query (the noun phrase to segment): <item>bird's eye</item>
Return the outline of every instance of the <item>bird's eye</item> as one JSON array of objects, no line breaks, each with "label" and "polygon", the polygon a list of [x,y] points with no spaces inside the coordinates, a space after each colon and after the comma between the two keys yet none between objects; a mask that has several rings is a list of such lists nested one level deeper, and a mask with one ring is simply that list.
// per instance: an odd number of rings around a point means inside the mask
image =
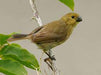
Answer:
[{"label": "bird's eye", "polygon": [[70,16],[73,18],[75,18],[75,16]]}]

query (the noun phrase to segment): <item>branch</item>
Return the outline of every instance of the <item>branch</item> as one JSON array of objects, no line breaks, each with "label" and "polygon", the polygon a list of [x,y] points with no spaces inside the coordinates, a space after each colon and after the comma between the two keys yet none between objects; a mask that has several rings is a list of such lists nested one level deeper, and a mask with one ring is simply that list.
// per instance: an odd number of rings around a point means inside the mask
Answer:
[{"label": "branch", "polygon": [[[37,10],[36,3],[35,5],[35,0],[29,0],[33,13],[34,16],[33,16],[35,20],[36,20],[40,27],[41,26],[43,25],[42,22],[42,21]],[[54,75],[60,75],[60,74],[56,66],[56,64],[54,60],[51,60],[51,65],[52,63],[51,68],[52,66],[53,70]],[[51,54],[52,56],[52,51]],[[38,73],[38,72],[37,71],[37,73]]]},{"label": "branch", "polygon": [[40,26],[44,25],[42,23],[42,21],[40,17],[36,7],[35,0],[29,0],[29,2],[31,6],[33,13],[33,17],[37,22],[39,25]]}]

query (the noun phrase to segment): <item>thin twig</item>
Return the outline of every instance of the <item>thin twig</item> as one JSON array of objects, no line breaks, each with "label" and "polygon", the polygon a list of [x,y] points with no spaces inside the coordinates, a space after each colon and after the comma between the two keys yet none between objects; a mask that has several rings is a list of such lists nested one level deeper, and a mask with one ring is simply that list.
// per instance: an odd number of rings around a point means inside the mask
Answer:
[{"label": "thin twig", "polygon": [[[56,60],[51,60],[52,67],[54,74],[55,75],[60,75],[60,73],[56,66]],[[51,54],[53,54],[51,50],[49,50],[51,56],[54,56]]]},{"label": "thin twig", "polygon": [[56,63],[53,59],[52,64],[54,70],[52,71],[54,71],[54,75],[60,75],[60,73],[56,66]]},{"label": "thin twig", "polygon": [[42,22],[42,21],[37,10],[36,3],[35,5],[35,0],[29,0],[33,13],[33,18],[36,20],[40,27],[41,26],[43,25]]},{"label": "thin twig", "polygon": [[[41,26],[43,25],[42,22],[42,21],[37,10],[36,3],[35,5],[35,0],[29,0],[33,13],[33,16],[35,20],[36,20],[40,27]],[[55,60],[52,60],[51,62],[54,74],[55,75],[60,75],[60,74],[56,66]],[[52,52],[50,52],[50,55],[52,55]],[[36,70],[37,74],[38,75],[39,75],[39,74]],[[50,51],[51,51],[51,50],[50,49]]]}]

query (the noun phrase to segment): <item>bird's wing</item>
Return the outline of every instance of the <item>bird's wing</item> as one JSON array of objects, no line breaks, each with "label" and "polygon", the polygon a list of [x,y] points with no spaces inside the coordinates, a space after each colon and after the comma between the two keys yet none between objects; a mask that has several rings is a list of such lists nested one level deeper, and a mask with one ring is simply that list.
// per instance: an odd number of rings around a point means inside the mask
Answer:
[{"label": "bird's wing", "polygon": [[45,26],[40,30],[34,34],[32,38],[33,42],[38,43],[47,43],[61,41],[63,38],[64,40],[65,35],[64,31],[65,33],[65,27],[64,27],[60,25],[62,23],[54,22],[52,23],[51,23]]},{"label": "bird's wing", "polygon": [[32,38],[35,43],[44,43],[55,42],[59,40],[61,37],[62,39],[62,36],[57,34],[51,33],[41,33],[41,35],[34,35],[34,38]]}]

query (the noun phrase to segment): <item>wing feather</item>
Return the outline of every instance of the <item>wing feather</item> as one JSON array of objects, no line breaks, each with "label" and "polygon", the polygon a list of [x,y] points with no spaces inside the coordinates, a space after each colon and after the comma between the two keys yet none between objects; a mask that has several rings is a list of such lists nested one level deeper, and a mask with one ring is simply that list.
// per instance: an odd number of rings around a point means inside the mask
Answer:
[{"label": "wing feather", "polygon": [[[33,42],[38,43],[47,43],[61,41],[63,38],[64,40],[64,38],[66,35],[65,29],[66,31],[65,25],[66,24],[59,21],[55,21],[55,22],[50,23],[44,26],[41,30],[34,34],[32,35],[35,37],[32,37]],[[64,33],[64,32],[65,32],[65,33]]]}]

